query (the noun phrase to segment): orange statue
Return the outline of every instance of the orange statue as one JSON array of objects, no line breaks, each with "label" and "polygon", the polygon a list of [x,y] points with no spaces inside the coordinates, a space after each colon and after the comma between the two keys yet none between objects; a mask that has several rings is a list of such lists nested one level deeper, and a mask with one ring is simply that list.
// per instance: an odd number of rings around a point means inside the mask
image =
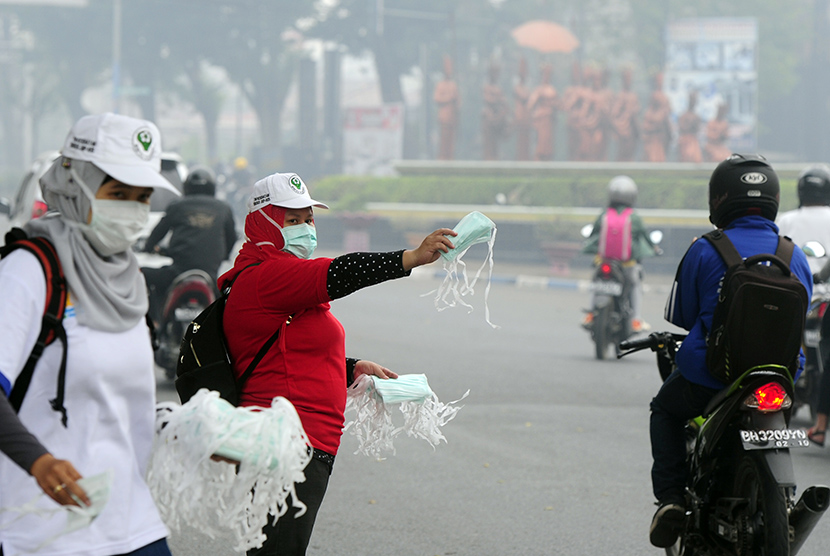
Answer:
[{"label": "orange statue", "polygon": [[514,112],[513,125],[516,136],[516,151],[515,156],[516,160],[525,161],[530,160],[530,145],[531,115],[528,104],[530,95],[530,91],[526,84],[527,74],[527,67],[525,59],[521,58],[519,67],[518,74],[519,79],[513,90],[514,104]]},{"label": "orange statue", "polygon": [[568,155],[571,160],[579,160],[580,155],[581,133],[582,122],[588,90],[583,84],[583,72],[578,62],[573,62],[571,74],[571,84],[565,91],[562,101],[562,109],[566,114],[566,121],[568,137]]},{"label": "orange statue", "polygon": [[609,92],[604,83],[604,78],[602,70],[596,68],[585,71],[585,78],[590,87],[585,93],[585,99],[582,116],[580,121],[581,137],[578,159],[592,161],[604,160],[607,148],[606,130],[609,106]]},{"label": "orange statue", "polygon": [[636,153],[639,131],[637,122],[640,110],[640,104],[637,94],[631,91],[632,74],[630,69],[625,69],[622,74],[622,89],[613,98],[609,117],[611,127],[616,138],[617,148],[617,161],[633,161]]},{"label": "orange statue", "polygon": [[706,140],[706,144],[704,148],[707,161],[718,162],[723,161],[733,153],[727,145],[729,134],[729,123],[726,117],[728,110],[728,104],[724,103],[719,106],[716,118],[708,122],[705,130]]},{"label": "orange statue", "polygon": [[508,127],[509,109],[506,97],[499,84],[499,76],[500,70],[496,62],[491,62],[488,72],[488,81],[485,85],[483,91],[482,132],[483,156],[484,160],[498,160],[498,144],[504,137]]},{"label": "orange statue", "polygon": [[454,156],[455,137],[458,124],[459,109],[460,107],[458,87],[453,79],[453,72],[451,59],[445,55],[444,62],[444,79],[436,84],[434,92],[434,101],[437,105],[439,128],[439,147],[438,158],[442,160],[452,160]]},{"label": "orange statue", "polygon": [[678,119],[678,157],[681,162],[689,162],[698,163],[702,162],[702,154],[700,144],[699,135],[702,125],[702,121],[695,111],[697,99],[697,93],[693,90],[689,95],[687,111],[680,115]]},{"label": "orange statue", "polygon": [[645,160],[651,162],[665,162],[669,143],[671,139],[670,105],[667,97],[662,90],[662,75],[658,74],[655,78],[654,88],[644,114],[641,128],[643,140],[644,156]]},{"label": "orange statue", "polygon": [[558,104],[557,93],[556,89],[550,84],[552,69],[551,64],[545,64],[542,69],[542,82],[535,88],[530,97],[528,104],[532,116],[533,126],[536,132],[536,144],[534,156],[535,160],[554,160],[554,143],[555,113]]}]

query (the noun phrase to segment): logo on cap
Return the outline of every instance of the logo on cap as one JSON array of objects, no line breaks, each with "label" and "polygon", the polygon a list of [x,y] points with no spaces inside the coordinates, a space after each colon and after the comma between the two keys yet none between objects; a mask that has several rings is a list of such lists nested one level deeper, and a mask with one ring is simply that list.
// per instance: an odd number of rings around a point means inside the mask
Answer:
[{"label": "logo on cap", "polygon": [[298,192],[302,192],[302,186],[303,186],[302,182],[298,176],[297,175],[293,175],[289,180],[289,182]]},{"label": "logo on cap", "polygon": [[750,185],[759,185],[764,183],[767,181],[767,177],[765,174],[758,172],[749,172],[742,175],[740,179],[743,182]]},{"label": "logo on cap", "polygon": [[152,148],[153,138],[151,130],[148,128],[141,128],[133,135],[132,146],[134,151],[139,158],[146,161],[152,159]]}]

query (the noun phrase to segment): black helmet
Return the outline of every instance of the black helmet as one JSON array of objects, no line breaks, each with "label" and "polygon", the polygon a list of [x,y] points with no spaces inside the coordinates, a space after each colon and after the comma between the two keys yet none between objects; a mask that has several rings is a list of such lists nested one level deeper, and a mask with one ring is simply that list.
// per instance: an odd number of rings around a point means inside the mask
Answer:
[{"label": "black helmet", "polygon": [[188,175],[183,186],[185,195],[192,195],[199,194],[213,196],[215,195],[216,185],[214,174],[209,168],[201,166],[196,166]]},{"label": "black helmet", "polygon": [[761,155],[733,154],[717,166],[711,176],[709,184],[709,201],[710,221],[719,228],[724,228],[735,219],[747,215],[756,214],[774,221],[778,212],[780,188],[777,174]]},{"label": "black helmet", "polygon": [[798,178],[797,189],[799,200],[799,206],[810,205],[830,205],[830,166],[823,164],[818,164],[804,169]]}]

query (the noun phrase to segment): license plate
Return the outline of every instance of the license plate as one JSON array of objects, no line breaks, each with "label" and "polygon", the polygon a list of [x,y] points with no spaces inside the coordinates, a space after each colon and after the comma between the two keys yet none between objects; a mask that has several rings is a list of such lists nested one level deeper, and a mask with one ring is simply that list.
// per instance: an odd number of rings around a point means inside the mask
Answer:
[{"label": "license plate", "polygon": [[174,310],[175,320],[182,322],[189,322],[196,318],[201,312],[201,310],[197,308],[179,307]]},{"label": "license plate", "polygon": [[772,429],[770,430],[741,430],[740,434],[743,447],[748,450],[767,449],[794,448],[806,447],[810,445],[806,431],[797,429]]},{"label": "license plate", "polygon": [[596,281],[591,283],[591,290],[597,293],[606,295],[617,296],[621,295],[623,287],[619,282],[609,281]]}]

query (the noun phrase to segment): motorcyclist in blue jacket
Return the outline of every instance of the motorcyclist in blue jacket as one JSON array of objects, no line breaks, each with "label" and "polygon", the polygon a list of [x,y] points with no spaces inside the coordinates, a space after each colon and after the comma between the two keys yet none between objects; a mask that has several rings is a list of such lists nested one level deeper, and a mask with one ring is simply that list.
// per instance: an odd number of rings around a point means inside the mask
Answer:
[{"label": "motorcyclist in blue jacket", "polygon": [[[685,425],[689,420],[701,415],[714,395],[726,386],[711,375],[706,364],[707,339],[718,298],[720,282],[726,272],[726,265],[709,241],[701,238],[692,244],[680,263],[665,311],[665,319],[689,332],[676,355],[677,369],[668,377],[651,403],[650,433],[653,459],[652,484],[658,507],[651,524],[650,541],[654,546],[667,547],[675,543],[686,512],[684,491],[687,480]],[[709,183],[709,203],[710,221],[725,232],[743,258],[762,253],[774,253],[779,240],[778,228],[774,222],[778,211],[780,190],[778,178],[772,167],[763,158],[756,155],[733,155],[716,166]],[[806,257],[800,249],[795,249],[789,266],[810,294],[812,290],[812,276]]]}]

